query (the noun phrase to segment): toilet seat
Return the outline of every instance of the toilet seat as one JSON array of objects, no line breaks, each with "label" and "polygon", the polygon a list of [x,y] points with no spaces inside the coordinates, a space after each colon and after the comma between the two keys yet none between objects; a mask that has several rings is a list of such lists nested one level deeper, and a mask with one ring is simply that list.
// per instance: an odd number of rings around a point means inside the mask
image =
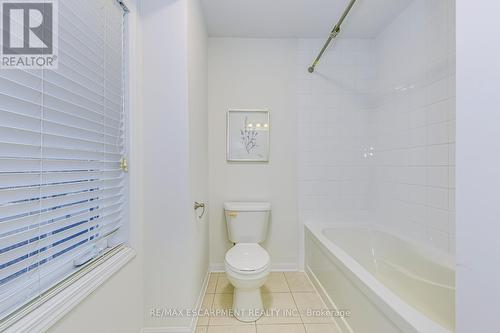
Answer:
[{"label": "toilet seat", "polygon": [[235,272],[242,274],[257,274],[267,270],[270,264],[270,257],[266,250],[256,243],[238,243],[227,252],[225,257],[226,267]]}]

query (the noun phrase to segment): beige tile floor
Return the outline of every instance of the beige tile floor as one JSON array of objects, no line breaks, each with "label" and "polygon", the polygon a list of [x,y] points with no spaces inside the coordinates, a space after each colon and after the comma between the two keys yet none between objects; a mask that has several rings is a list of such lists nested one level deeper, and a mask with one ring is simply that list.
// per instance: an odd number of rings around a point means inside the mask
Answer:
[{"label": "beige tile floor", "polygon": [[[339,333],[331,318],[319,317],[312,317],[304,315],[304,309],[322,309],[326,307],[304,273],[300,272],[271,272],[266,284],[262,288],[264,307],[268,309],[278,309],[297,310],[295,316],[284,316],[274,315],[264,316],[254,323],[243,323],[233,317],[217,315],[219,316],[199,317],[196,333]],[[202,308],[214,310],[229,309],[232,307],[233,288],[227,279],[224,273],[212,273],[210,277]]]}]

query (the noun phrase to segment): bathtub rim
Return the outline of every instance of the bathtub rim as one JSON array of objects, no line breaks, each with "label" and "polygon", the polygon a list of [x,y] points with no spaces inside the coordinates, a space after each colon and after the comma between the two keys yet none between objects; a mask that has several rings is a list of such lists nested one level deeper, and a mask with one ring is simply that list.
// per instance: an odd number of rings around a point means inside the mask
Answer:
[{"label": "bathtub rim", "polygon": [[449,254],[412,239],[399,234],[380,225],[367,223],[327,223],[309,222],[310,224],[322,226],[321,231],[323,235],[323,229],[366,229],[372,231],[376,231],[384,233],[403,241],[411,246],[414,250],[433,263],[455,271],[455,257]]},{"label": "bathtub rim", "polygon": [[[402,329],[405,327],[417,333],[453,333],[452,331],[440,325],[409,305],[391,290],[385,286],[341,248],[323,234],[323,229],[348,228],[361,228],[381,231],[391,233],[381,229],[364,224],[321,223],[317,222],[304,222],[305,232],[305,238],[309,233],[316,238],[312,240],[328,250],[329,257],[334,261],[343,272],[355,277],[352,282],[391,320],[394,324]],[[392,235],[404,240],[404,239],[394,234]],[[306,269],[310,270],[306,261]]]}]

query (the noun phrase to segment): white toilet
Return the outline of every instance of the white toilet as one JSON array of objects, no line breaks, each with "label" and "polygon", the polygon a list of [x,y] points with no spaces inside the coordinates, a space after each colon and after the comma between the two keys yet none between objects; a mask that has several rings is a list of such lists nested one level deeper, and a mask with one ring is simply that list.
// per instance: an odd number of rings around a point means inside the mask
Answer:
[{"label": "white toilet", "polygon": [[270,268],[270,258],[266,250],[259,245],[266,239],[271,203],[263,202],[228,202],[224,204],[229,240],[236,244],[225,255],[225,269],[228,280],[234,286],[233,307],[234,316],[240,321],[249,322],[256,321],[264,312],[260,288],[265,282],[269,274]]}]

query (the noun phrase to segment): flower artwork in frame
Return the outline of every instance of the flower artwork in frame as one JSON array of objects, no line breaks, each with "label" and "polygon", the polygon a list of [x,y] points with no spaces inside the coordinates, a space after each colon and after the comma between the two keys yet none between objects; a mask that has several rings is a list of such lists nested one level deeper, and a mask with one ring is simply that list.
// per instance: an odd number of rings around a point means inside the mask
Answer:
[{"label": "flower artwork in frame", "polygon": [[244,110],[230,109],[227,115],[227,160],[238,162],[268,162],[269,157],[270,118],[268,110]]}]

